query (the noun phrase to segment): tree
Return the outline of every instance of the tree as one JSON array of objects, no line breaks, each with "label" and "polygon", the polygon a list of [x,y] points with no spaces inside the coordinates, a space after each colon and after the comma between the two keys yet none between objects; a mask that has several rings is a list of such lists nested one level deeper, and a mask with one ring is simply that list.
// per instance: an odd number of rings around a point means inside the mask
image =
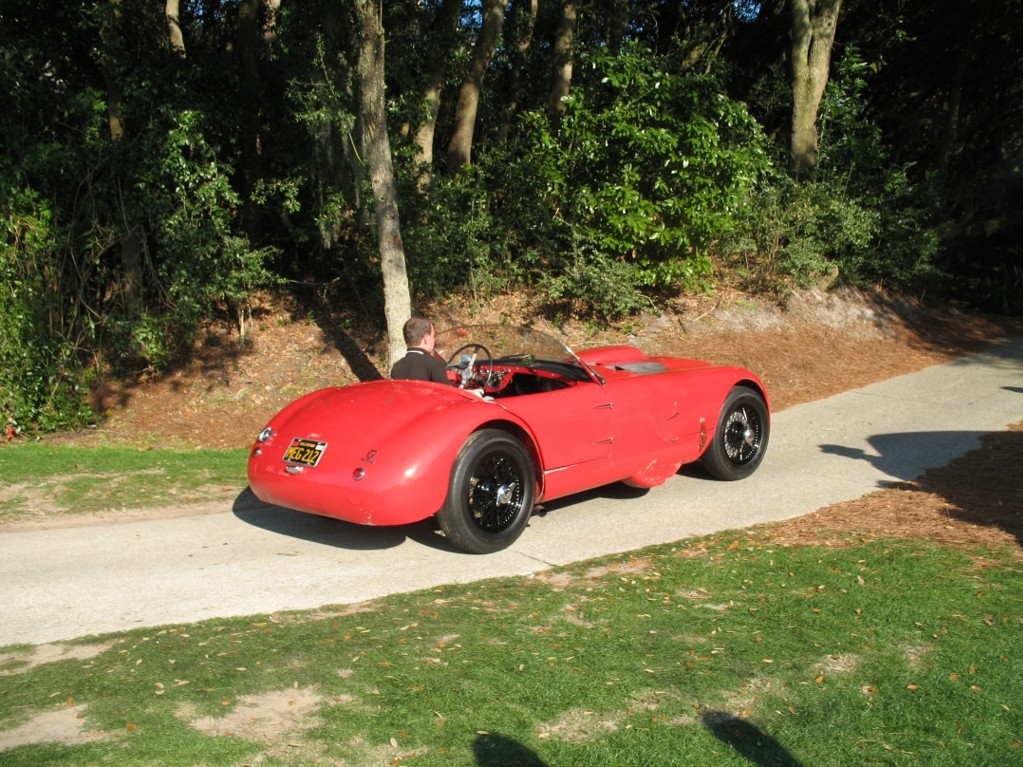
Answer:
[{"label": "tree", "polygon": [[548,103],[548,115],[552,125],[557,130],[565,110],[564,99],[568,97],[573,71],[573,45],[578,9],[576,0],[565,0],[561,6],[561,13],[553,45],[555,57],[553,78]]},{"label": "tree", "polygon": [[509,30],[509,38],[510,66],[508,91],[508,105],[499,132],[503,144],[512,129],[512,121],[519,109],[523,94],[523,74],[534,35],[539,7],[539,0],[518,0],[512,4]]},{"label": "tree", "polygon": [[236,32],[236,49],[241,117],[239,129],[241,195],[245,205],[243,220],[247,235],[254,243],[260,238],[259,215],[252,202],[252,193],[261,174],[259,137],[260,129],[260,95],[263,91],[260,77],[259,60],[259,49],[264,39],[261,33],[260,12],[264,4],[263,0],[244,0],[239,4]]},{"label": "tree", "polygon": [[460,90],[455,112],[455,130],[449,142],[447,157],[449,166],[453,169],[457,169],[470,163],[475,128],[483,79],[490,61],[493,57],[500,39],[504,20],[504,5],[502,0],[486,0],[483,10],[483,21],[482,28],[472,52],[469,73]]},{"label": "tree", "polygon": [[180,22],[179,4],[179,0],[166,0],[165,7],[165,15],[168,26],[169,42],[171,47],[176,53],[182,57],[186,57],[186,49],[184,37]]},{"label": "tree", "polygon": [[373,193],[377,236],[384,290],[385,316],[388,333],[389,355],[392,363],[401,357],[405,348],[402,326],[410,314],[411,302],[405,257],[401,236],[398,205],[386,119],[385,86],[385,48],[381,0],[356,0],[354,4],[357,20],[358,44],[357,86],[364,156]]},{"label": "tree", "polygon": [[434,20],[429,51],[425,63],[425,75],[427,80],[422,98],[425,115],[415,131],[414,142],[417,161],[422,169],[419,179],[421,189],[428,185],[431,176],[430,171],[433,161],[433,145],[445,76],[446,63],[455,43],[455,36],[462,7],[462,0],[442,0]]},{"label": "tree", "polygon": [[793,102],[790,152],[793,168],[797,176],[816,167],[818,148],[817,115],[829,74],[832,49],[842,0],[791,0],[790,57]]}]

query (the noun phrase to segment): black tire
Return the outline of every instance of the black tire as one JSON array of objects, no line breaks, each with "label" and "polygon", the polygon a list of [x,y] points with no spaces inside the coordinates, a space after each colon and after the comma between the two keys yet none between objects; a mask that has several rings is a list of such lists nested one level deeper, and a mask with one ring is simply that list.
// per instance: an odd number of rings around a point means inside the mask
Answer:
[{"label": "black tire", "polygon": [[476,554],[491,553],[508,547],[520,536],[527,524],[534,504],[535,478],[533,463],[527,451],[518,440],[504,431],[489,429],[473,433],[465,442],[456,458],[450,479],[448,497],[437,516],[441,528],[452,545],[461,550]]},{"label": "black tire", "polygon": [[707,471],[716,479],[729,481],[742,479],[754,473],[762,461],[768,444],[770,429],[770,420],[766,403],[761,395],[746,386],[736,386],[729,393],[723,405],[718,423],[712,440],[701,460]]}]

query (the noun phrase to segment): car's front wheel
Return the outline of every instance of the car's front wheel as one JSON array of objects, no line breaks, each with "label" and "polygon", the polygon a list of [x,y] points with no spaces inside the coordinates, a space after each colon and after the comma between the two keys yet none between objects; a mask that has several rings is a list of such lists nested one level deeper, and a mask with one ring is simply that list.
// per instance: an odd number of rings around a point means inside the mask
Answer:
[{"label": "car's front wheel", "polygon": [[489,553],[503,549],[512,544],[521,534],[528,522],[534,502],[535,480],[532,460],[526,450],[517,439],[502,430],[488,429],[472,433],[460,450],[452,471],[447,499],[438,516],[440,527],[454,546],[469,553]]},{"label": "car's front wheel", "polygon": [[724,403],[714,436],[702,458],[703,465],[712,476],[721,480],[738,480],[749,476],[756,470],[763,459],[767,447],[770,429],[768,408],[762,396],[757,392],[745,386],[736,386],[731,390]]}]

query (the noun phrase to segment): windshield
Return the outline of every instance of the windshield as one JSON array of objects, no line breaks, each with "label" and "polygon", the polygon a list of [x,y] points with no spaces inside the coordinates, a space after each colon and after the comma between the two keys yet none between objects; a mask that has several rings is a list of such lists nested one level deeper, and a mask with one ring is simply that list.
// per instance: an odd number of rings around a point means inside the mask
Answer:
[{"label": "windshield", "polygon": [[[471,354],[475,351],[479,356],[488,354],[496,362],[513,362],[528,367],[552,369],[577,380],[592,380],[591,374],[570,348],[555,337],[536,329],[523,326],[482,325],[454,327],[437,334],[435,350],[447,361],[458,362],[451,357],[460,356],[464,347],[471,347],[463,353]],[[472,349],[474,345],[482,346],[484,350]]]}]

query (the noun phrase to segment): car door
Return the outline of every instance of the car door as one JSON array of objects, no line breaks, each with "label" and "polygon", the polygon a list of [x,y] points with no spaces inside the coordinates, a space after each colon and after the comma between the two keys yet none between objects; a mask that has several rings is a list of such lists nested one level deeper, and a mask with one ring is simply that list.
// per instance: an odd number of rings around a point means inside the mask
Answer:
[{"label": "car door", "polygon": [[617,472],[626,475],[642,470],[653,462],[675,463],[690,459],[696,449],[694,441],[699,430],[696,426],[686,377],[659,375],[624,377],[607,381],[607,392],[611,403],[613,442],[611,461]]},{"label": "car door", "polygon": [[611,405],[602,386],[594,382],[576,382],[570,386],[554,391],[519,396],[500,401],[503,408],[523,419],[536,439],[545,479],[545,498],[559,497],[611,481],[608,463],[613,437],[611,430]]}]

